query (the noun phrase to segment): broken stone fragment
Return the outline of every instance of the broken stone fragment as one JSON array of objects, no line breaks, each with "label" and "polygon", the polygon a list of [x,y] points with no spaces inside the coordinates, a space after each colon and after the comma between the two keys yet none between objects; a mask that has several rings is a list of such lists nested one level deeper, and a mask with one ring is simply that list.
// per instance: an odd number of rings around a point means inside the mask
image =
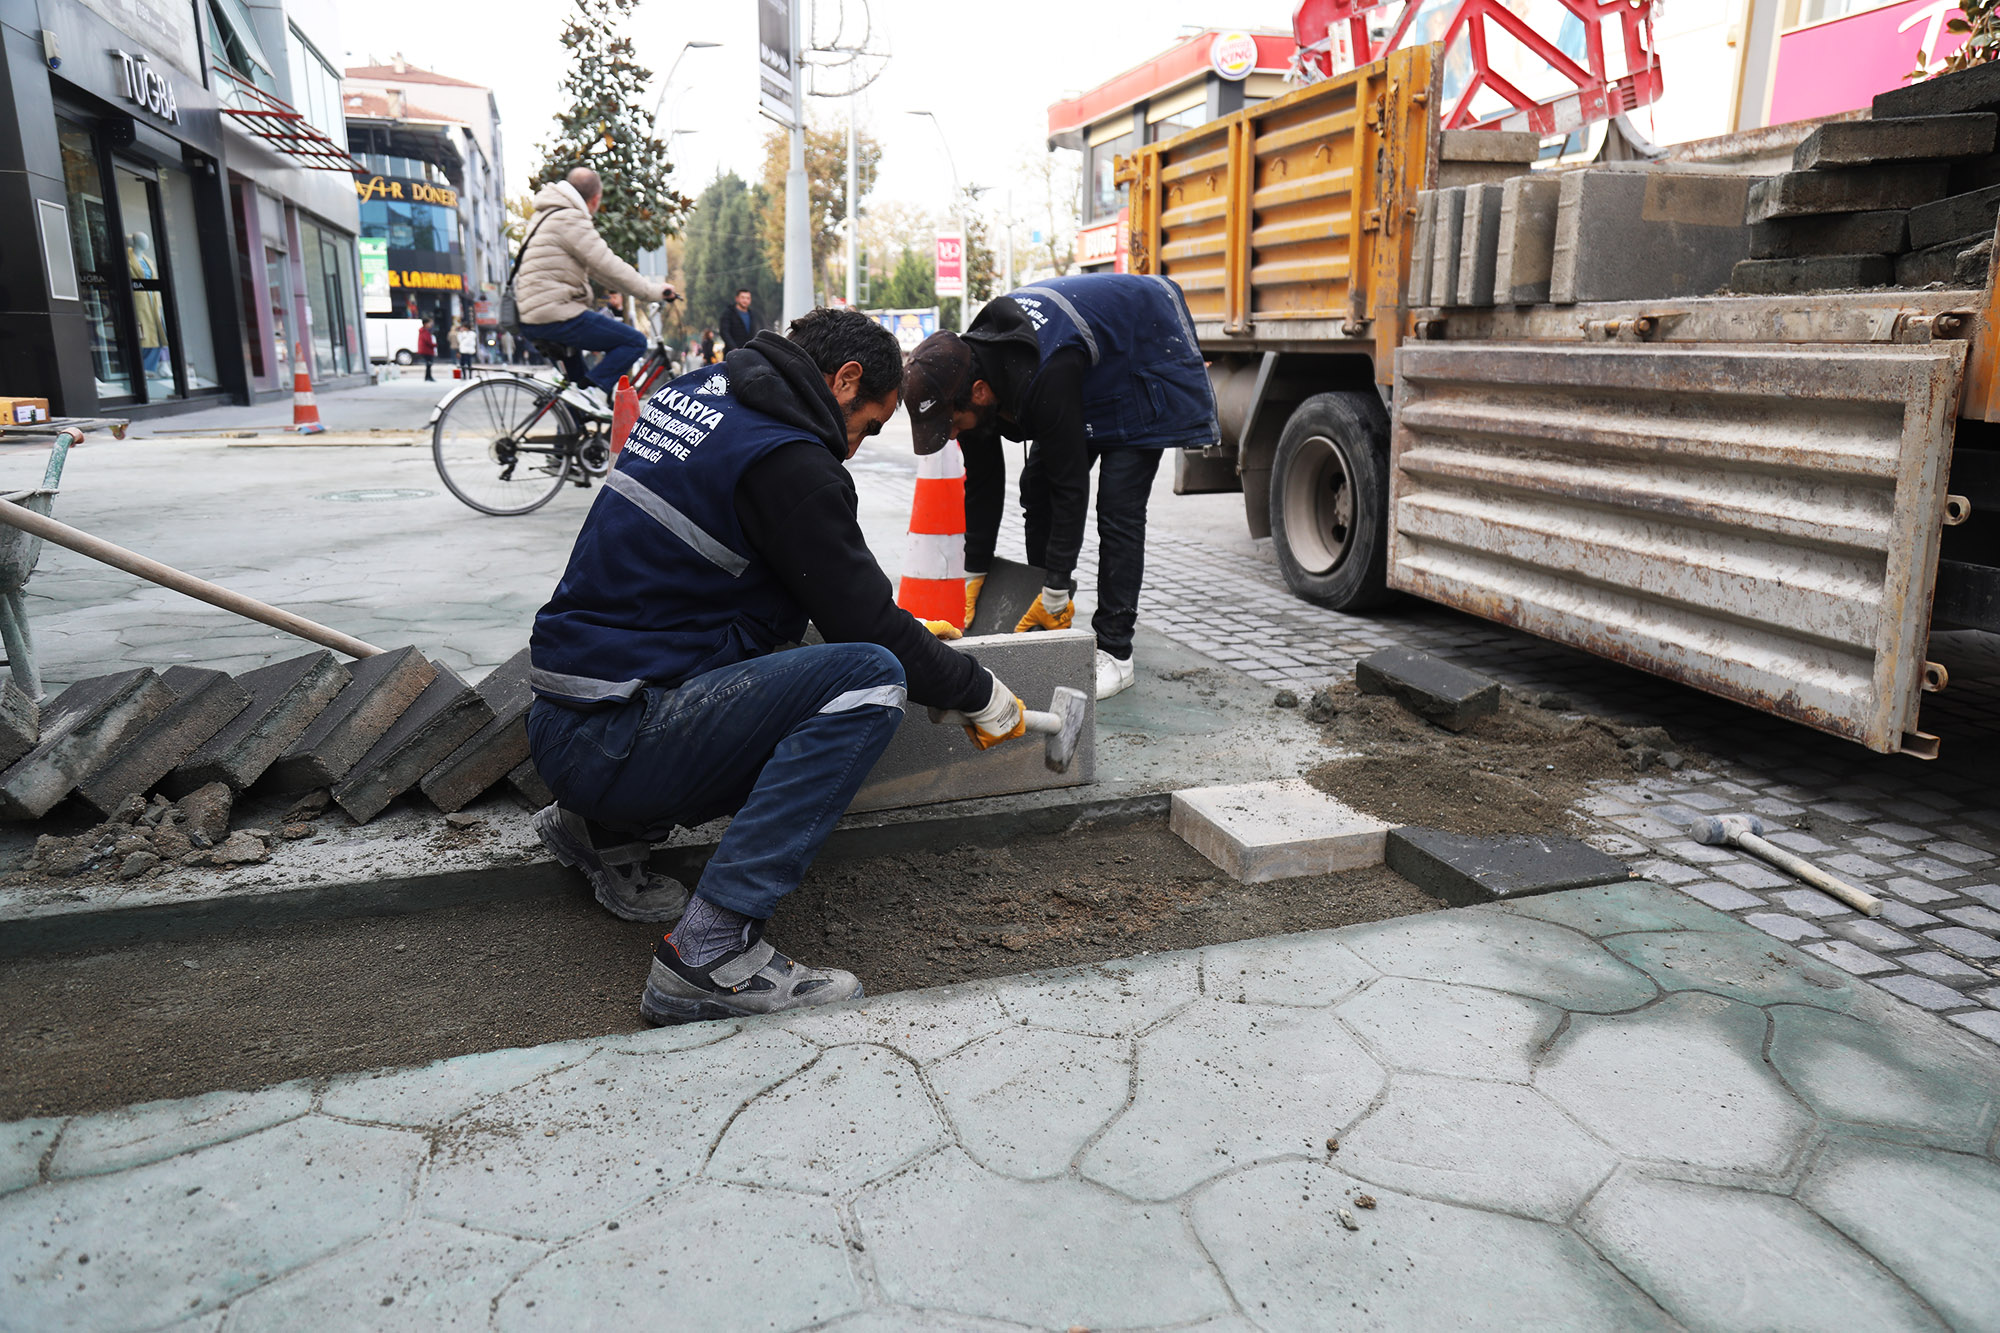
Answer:
[{"label": "broken stone fragment", "polygon": [[445,821],[451,827],[460,831],[476,828],[482,825],[484,821],[481,817],[461,812],[455,812],[445,816]]},{"label": "broken stone fragment", "polygon": [[1273,706],[1280,708],[1290,709],[1299,707],[1299,697],[1293,690],[1285,689],[1277,692],[1273,700]]},{"label": "broken stone fragment", "polygon": [[164,859],[179,859],[194,849],[192,841],[181,829],[170,826],[163,826],[153,832],[151,840],[152,848]]},{"label": "broken stone fragment", "polygon": [[126,825],[136,825],[149,808],[144,795],[134,794],[127,798],[111,816],[113,822]]},{"label": "broken stone fragment", "polygon": [[1657,751],[1669,749],[1673,744],[1673,739],[1664,728],[1657,726],[1627,729],[1619,738],[1619,744],[1625,748],[1649,747]]},{"label": "broken stone fragment", "polygon": [[315,825],[308,823],[288,823],[281,826],[277,831],[279,837],[288,841],[295,841],[312,836],[316,831]]},{"label": "broken stone fragment", "polygon": [[240,831],[229,836],[210,853],[213,863],[221,865],[233,865],[259,863],[269,858],[269,850],[263,841],[244,831]]},{"label": "broken stone fragment", "polygon": [[201,787],[181,798],[174,806],[185,819],[191,837],[198,834],[212,844],[222,841],[227,834],[229,817],[233,803],[233,792],[225,783],[213,782]]},{"label": "broken stone fragment", "polygon": [[150,850],[138,850],[127,855],[120,867],[118,874],[120,880],[132,880],[157,867],[161,862],[161,858]]},{"label": "broken stone fragment", "polygon": [[1314,691],[1304,711],[1305,718],[1310,722],[1322,724],[1333,721],[1339,714],[1339,708],[1334,695],[1330,689],[1322,687]]},{"label": "broken stone fragment", "polygon": [[136,853],[145,852],[150,853],[153,849],[151,839],[134,833],[117,838],[112,850],[120,857],[128,857]]},{"label": "broken stone fragment", "polygon": [[318,815],[325,810],[330,800],[330,791],[325,788],[319,788],[306,794],[295,801],[282,817],[281,822],[289,824],[306,820]]}]

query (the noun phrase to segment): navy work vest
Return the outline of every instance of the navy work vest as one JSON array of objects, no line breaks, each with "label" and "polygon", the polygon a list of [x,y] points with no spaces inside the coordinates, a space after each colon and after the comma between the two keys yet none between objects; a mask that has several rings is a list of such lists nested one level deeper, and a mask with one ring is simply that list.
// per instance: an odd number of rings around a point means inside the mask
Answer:
[{"label": "navy work vest", "polygon": [[677,379],[648,398],[577,539],[567,569],[551,600],[538,612],[531,638],[531,687],[543,697],[574,706],[608,705],[630,699],[646,685],[674,687],[696,675],[768,653],[778,645],[798,641],[807,627],[807,613],[751,550],[737,520],[734,503],[737,484],[748,467],[780,446],[805,441],[824,448],[824,442],[753,410],[731,398],[726,368],[714,365]]},{"label": "navy work vest", "polygon": [[1034,325],[1044,365],[1059,350],[1074,346],[1084,350],[1090,365],[1083,378],[1082,411],[1086,438],[1091,446],[1202,447],[1220,443],[1216,404],[1190,316],[1179,287],[1161,276],[1121,274],[1090,274],[1053,279],[1007,293]]}]

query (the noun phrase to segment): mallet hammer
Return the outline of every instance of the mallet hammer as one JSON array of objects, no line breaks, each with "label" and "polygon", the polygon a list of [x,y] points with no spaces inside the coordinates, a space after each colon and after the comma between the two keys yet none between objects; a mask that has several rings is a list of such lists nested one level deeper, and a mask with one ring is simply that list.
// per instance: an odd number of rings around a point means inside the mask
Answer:
[{"label": "mallet hammer", "polygon": [[1071,767],[1089,707],[1089,701],[1083,691],[1072,687],[1059,686],[1054,689],[1049,711],[1023,710],[1026,732],[1046,735],[1045,764],[1049,770],[1065,774]]}]

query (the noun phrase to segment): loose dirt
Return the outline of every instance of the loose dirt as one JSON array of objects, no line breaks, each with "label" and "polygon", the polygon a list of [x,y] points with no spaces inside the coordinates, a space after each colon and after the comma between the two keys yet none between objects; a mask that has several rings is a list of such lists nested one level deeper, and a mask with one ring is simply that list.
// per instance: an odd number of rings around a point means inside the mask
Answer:
[{"label": "loose dirt", "polygon": [[[579,881],[572,897],[393,917],[358,918],[0,966],[0,1120],[98,1110],[152,1100],[638,1029],[637,999],[658,928],[616,920],[596,907]],[[1235,884],[1155,821],[1018,840],[1005,846],[822,861],[772,920],[772,942],[808,962],[851,968],[873,994],[1430,911],[1439,904],[1382,868],[1252,886]]]},{"label": "loose dirt", "polygon": [[1350,680],[1315,692],[1301,714],[1308,725],[1318,725],[1326,743],[1357,755],[1323,764],[1306,774],[1313,785],[1354,808],[1396,824],[1410,824],[1470,835],[1563,832],[1571,827],[1573,810],[1595,781],[1631,777],[1658,764],[1676,768],[1701,759],[1658,727],[1638,728],[1562,709],[1561,698],[1526,698],[1506,691],[1498,711],[1457,734],[1432,725],[1388,697],[1361,694]]}]

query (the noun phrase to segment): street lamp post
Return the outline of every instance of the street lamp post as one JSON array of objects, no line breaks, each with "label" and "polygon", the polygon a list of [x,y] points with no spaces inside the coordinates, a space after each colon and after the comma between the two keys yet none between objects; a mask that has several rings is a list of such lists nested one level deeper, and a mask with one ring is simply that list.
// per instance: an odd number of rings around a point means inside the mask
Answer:
[{"label": "street lamp post", "polygon": [[929,119],[937,132],[948,163],[953,185],[954,212],[958,223],[961,242],[961,283],[959,332],[964,332],[967,326],[970,297],[970,276],[969,235],[966,225],[962,191],[948,140],[935,113],[928,110],[910,110],[906,114]]},{"label": "street lamp post", "polygon": [[681,61],[690,50],[699,49],[711,49],[719,47],[721,43],[699,40],[691,40],[684,43],[681,49],[670,66],[652,111],[652,115],[656,123],[666,95],[672,84],[673,78]]}]

